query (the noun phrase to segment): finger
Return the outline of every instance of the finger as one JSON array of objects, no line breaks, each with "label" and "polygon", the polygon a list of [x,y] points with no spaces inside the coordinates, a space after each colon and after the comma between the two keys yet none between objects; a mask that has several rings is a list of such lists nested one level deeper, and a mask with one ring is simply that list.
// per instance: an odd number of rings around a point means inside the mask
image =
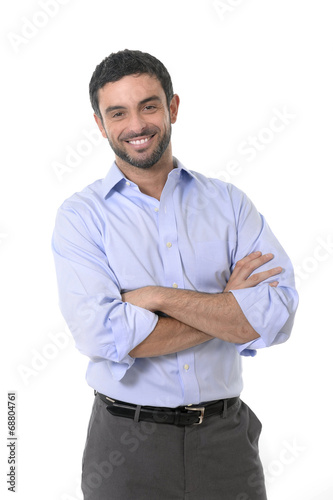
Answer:
[{"label": "finger", "polygon": [[268,285],[272,287],[277,287],[279,283],[278,281],[275,281],[271,283]]},{"label": "finger", "polygon": [[[254,256],[255,254],[253,253],[237,262],[234,271],[236,274],[237,278],[240,277],[243,279],[247,279],[254,271],[274,258],[274,254],[270,253],[258,256]],[[257,253],[260,254],[260,252]]]},{"label": "finger", "polygon": [[[261,256],[253,260],[252,262],[248,263],[247,268],[248,266],[247,273],[248,273],[246,278],[247,278],[257,269],[261,267],[271,261],[274,257],[273,253],[269,253],[267,254],[261,255]],[[275,270],[275,268],[272,270],[267,271],[267,272]]]},{"label": "finger", "polygon": [[281,273],[283,269],[281,267],[278,267],[259,273],[257,273],[251,276],[247,279],[247,285],[250,286],[255,286],[260,283],[272,277]]},{"label": "finger", "polygon": [[241,261],[245,261],[245,262],[253,260],[261,256],[262,254],[262,252],[260,251],[255,251],[244,257]]},{"label": "finger", "polygon": [[262,255],[262,252],[258,251],[254,252],[253,252],[239,260],[236,264],[236,265],[238,264],[242,266],[256,259]]}]

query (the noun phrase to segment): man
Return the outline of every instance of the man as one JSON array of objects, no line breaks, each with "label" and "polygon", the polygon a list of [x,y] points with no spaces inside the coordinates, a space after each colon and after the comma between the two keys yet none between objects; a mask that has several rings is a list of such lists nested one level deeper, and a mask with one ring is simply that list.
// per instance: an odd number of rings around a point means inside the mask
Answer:
[{"label": "man", "polygon": [[286,341],[290,334],[298,300],[290,261],[264,220],[244,193],[233,186],[188,170],[171,154],[171,126],[177,119],[180,98],[173,91],[170,77],[164,65],[150,54],[126,50],[110,55],[97,66],[90,83],[90,97],[98,127],[115,153],[115,161],[105,179],[97,181],[65,202],[59,210],[52,240],[59,286],[61,310],[74,336],[77,348],[90,358],[87,373],[88,383],[96,392],[83,459],[82,487],[85,500],[133,499],[262,500],[266,498],[263,473],[258,451],[261,423],[239,396],[242,390],[241,355],[254,355],[258,349]]}]

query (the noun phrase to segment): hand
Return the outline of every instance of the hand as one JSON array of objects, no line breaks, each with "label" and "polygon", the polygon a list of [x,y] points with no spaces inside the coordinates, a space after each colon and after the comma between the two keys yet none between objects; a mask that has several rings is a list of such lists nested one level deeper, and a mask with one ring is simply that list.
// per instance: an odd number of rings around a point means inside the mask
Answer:
[{"label": "hand", "polygon": [[[230,277],[224,292],[232,290],[254,287],[265,280],[281,273],[283,269],[280,267],[276,267],[269,270],[251,275],[253,271],[265,264],[274,258],[274,255],[270,253],[264,255],[260,252],[253,252],[236,263],[235,267]],[[275,287],[278,285],[278,281],[273,281],[269,286]]]}]

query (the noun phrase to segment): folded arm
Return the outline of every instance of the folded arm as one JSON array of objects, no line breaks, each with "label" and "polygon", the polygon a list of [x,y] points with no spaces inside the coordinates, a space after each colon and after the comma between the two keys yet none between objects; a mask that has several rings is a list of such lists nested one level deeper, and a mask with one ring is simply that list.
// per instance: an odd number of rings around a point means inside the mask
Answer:
[{"label": "folded arm", "polygon": [[[236,243],[230,254],[230,276],[224,292],[231,293],[205,293],[187,290],[158,287],[147,287],[127,293],[122,296],[123,300],[151,311],[160,311],[194,328],[207,334],[235,344],[241,355],[254,355],[257,349],[281,343],[289,339],[298,303],[298,295],[295,289],[293,268],[289,258],[262,216],[255,208],[249,199],[235,187],[231,186],[230,198],[235,216]],[[273,259],[280,266],[271,268]],[[259,266],[260,272],[252,274]],[[279,282],[274,280],[278,274]],[[275,253],[270,255],[267,251]]]},{"label": "folded arm", "polygon": [[[172,318],[161,318],[153,333],[145,339],[143,343],[129,354],[136,356],[148,356],[150,352],[157,352],[154,348],[161,348],[166,344],[170,344],[176,353],[179,349],[181,341],[185,343],[186,336],[182,338],[183,329],[195,345],[215,337],[228,342],[243,343],[259,338],[258,334],[251,325],[243,313],[234,296],[230,293],[207,294],[193,291],[151,286],[123,294],[123,300],[132,304],[153,311],[161,311]],[[262,255],[259,251],[246,257],[237,263],[234,270],[229,279],[225,292],[238,288],[252,287],[269,278],[278,274],[283,270],[279,267],[251,275],[253,271],[274,258],[272,254]],[[277,281],[272,281],[269,286],[276,287]]]},{"label": "folded arm", "polygon": [[189,326],[175,319],[166,317],[160,317],[156,326],[152,333],[129,353],[131,357],[136,358],[160,356],[175,353],[199,345],[212,339],[213,337],[207,334]]}]

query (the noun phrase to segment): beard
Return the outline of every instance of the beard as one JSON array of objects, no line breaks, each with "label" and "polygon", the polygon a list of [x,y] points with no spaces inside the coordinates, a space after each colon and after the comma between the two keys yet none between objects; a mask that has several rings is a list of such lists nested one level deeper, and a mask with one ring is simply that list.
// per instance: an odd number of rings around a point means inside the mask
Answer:
[{"label": "beard", "polygon": [[[138,157],[131,156],[124,148],[122,148],[111,141],[110,137],[108,135],[108,141],[114,153],[120,158],[124,161],[135,167],[143,169],[149,169],[158,162],[166,150],[170,142],[171,138],[171,124],[168,128],[164,134],[159,141],[153,152],[148,155],[140,154],[140,150],[137,149]],[[134,140],[138,137],[147,136],[151,136],[157,133],[158,129],[155,127],[147,127],[139,134],[133,134],[119,139],[124,141]]]}]

